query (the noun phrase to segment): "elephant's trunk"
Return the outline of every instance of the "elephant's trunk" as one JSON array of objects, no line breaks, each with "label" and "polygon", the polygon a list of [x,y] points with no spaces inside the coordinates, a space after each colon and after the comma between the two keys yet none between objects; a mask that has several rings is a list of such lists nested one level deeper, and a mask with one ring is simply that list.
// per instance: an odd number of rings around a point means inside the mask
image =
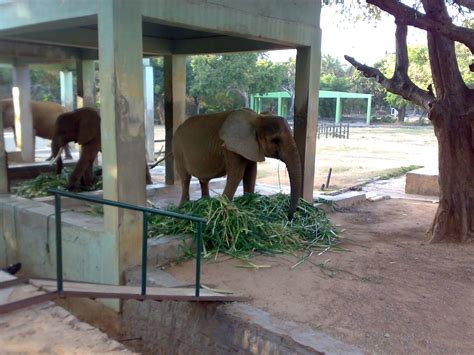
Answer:
[{"label": "elephant's trunk", "polygon": [[50,160],[50,165],[52,165],[56,164],[56,174],[60,174],[62,172],[63,164],[61,156],[64,146],[60,143],[56,137],[53,137],[52,144],[52,152],[51,154],[52,160]]},{"label": "elephant's trunk", "polygon": [[302,175],[300,157],[295,142],[287,143],[284,148],[280,152],[280,158],[286,165],[288,171],[290,182],[291,191],[290,204],[288,214],[288,219],[291,221],[295,212],[301,195],[302,186]]}]

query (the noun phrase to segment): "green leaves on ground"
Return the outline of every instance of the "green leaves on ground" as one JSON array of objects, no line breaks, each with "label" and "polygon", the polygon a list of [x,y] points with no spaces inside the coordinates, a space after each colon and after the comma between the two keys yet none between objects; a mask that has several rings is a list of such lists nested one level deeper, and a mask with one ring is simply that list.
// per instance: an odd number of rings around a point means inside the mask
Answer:
[{"label": "green leaves on ground", "polygon": [[[46,191],[50,188],[65,189],[68,183],[68,180],[72,170],[68,168],[64,168],[61,174],[57,175],[53,174],[42,174],[36,177],[35,179],[21,182],[12,188],[12,191],[19,196],[27,198],[32,198],[48,196],[50,194]],[[102,190],[102,171],[101,167],[95,167],[93,172],[94,176],[94,184],[91,188],[81,187],[79,191],[87,191]]]},{"label": "green leaves on ground", "polygon": [[[293,222],[288,221],[287,216],[289,204],[289,196],[281,194],[266,196],[255,194],[246,194],[231,201],[224,197],[206,198],[186,203],[182,207],[169,209],[172,211],[202,217],[207,220],[207,224],[203,226],[203,252],[205,257],[216,255],[220,252],[239,258],[249,259],[257,253],[270,255],[289,253],[299,250],[308,252],[315,251],[324,251],[337,244],[340,239],[334,227],[322,209],[317,208],[301,199]],[[196,235],[197,227],[195,223],[154,215],[149,218],[149,236],[192,233]]]}]

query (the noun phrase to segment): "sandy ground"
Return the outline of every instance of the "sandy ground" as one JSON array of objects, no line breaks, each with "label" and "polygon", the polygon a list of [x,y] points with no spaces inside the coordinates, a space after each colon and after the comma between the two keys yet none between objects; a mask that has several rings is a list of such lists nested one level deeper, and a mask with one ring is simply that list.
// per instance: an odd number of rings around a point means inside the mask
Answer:
[{"label": "sandy ground", "polygon": [[[347,239],[342,245],[348,252],[329,252],[312,258],[294,269],[290,269],[298,260],[296,256],[270,257],[256,257],[252,263],[272,265],[269,269],[252,269],[236,268],[242,262],[225,257],[203,263],[203,282],[222,288],[235,290],[252,298],[252,304],[267,311],[277,319],[290,320],[324,331],[340,339],[366,349],[368,353],[384,353],[463,354],[474,353],[474,245],[430,245],[424,235],[432,220],[436,207],[434,203],[396,199],[372,203],[368,202],[346,211],[330,213],[330,218],[344,230],[343,236]],[[180,280],[193,281],[194,263],[189,262],[166,269]]]},{"label": "sandy ground", "polygon": [[[69,312],[51,302],[46,302],[12,312],[0,315],[0,354],[82,354],[105,353],[131,353],[124,346],[108,337],[105,333],[86,323],[80,321]],[[5,304],[41,294],[36,287],[29,285],[19,285],[0,290],[0,304]],[[0,271],[0,282],[12,279],[11,275]]]}]

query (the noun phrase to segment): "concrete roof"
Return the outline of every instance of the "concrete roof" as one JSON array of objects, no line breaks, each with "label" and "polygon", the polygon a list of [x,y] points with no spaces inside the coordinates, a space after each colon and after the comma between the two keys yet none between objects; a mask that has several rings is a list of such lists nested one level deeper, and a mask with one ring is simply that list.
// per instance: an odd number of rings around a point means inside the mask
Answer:
[{"label": "concrete roof", "polygon": [[[320,2],[316,0],[298,0],[292,1],[270,0],[133,0],[140,9],[143,20],[143,51],[145,56],[153,56],[171,54],[196,54],[263,50],[293,48],[300,46],[309,46],[319,39],[319,24]],[[35,58],[47,58],[47,61],[62,61],[73,58],[97,59],[98,39],[98,19],[112,0],[14,0],[0,0],[0,42],[0,60],[6,62],[18,59],[33,62]],[[48,45],[49,47],[40,46],[36,44]]]}]

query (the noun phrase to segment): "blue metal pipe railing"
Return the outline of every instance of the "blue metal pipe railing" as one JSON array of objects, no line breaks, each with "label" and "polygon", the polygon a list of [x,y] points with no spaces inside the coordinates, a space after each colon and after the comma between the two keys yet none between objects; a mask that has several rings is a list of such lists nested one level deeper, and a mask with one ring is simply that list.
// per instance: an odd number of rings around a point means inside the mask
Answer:
[{"label": "blue metal pipe railing", "polygon": [[54,194],[55,198],[56,237],[57,280],[57,289],[60,294],[64,291],[63,282],[63,271],[62,248],[61,215],[61,196],[96,203],[143,212],[143,217],[142,256],[141,291],[141,296],[146,296],[147,255],[148,216],[151,214],[156,214],[168,217],[196,222],[198,225],[196,240],[196,274],[195,297],[200,297],[200,279],[202,240],[202,224],[207,222],[202,218],[158,209],[139,206],[131,204],[71,192],[55,189],[48,189],[49,193]]}]

